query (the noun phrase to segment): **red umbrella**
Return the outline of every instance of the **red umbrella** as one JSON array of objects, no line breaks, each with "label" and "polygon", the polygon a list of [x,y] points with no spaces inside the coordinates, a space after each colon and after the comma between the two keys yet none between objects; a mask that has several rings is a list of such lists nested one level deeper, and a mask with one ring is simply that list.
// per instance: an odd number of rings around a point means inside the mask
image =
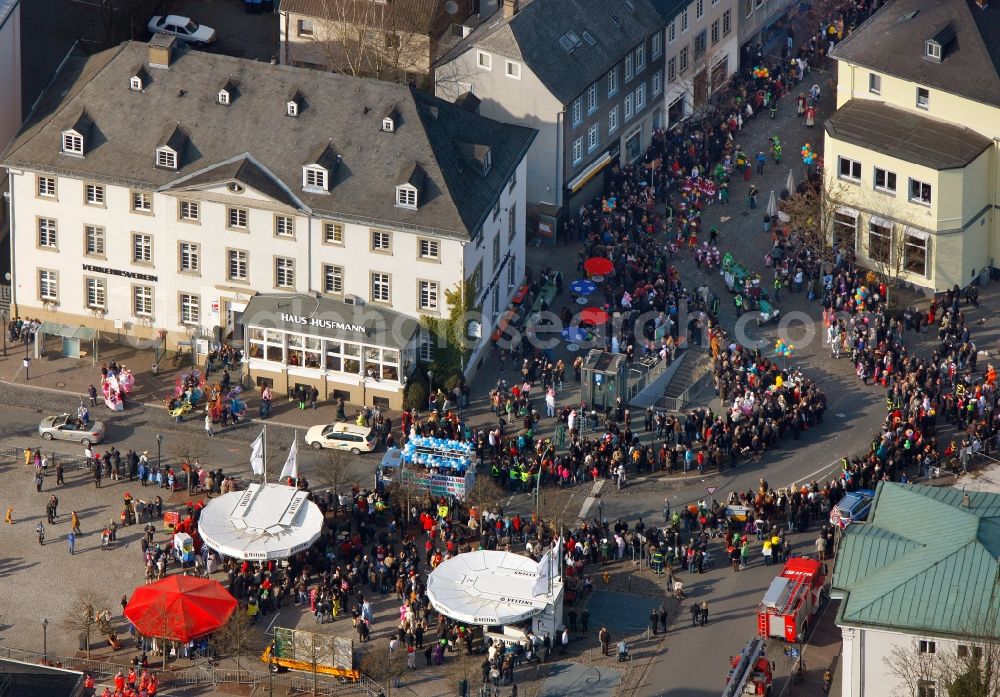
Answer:
[{"label": "red umbrella", "polygon": [[614,266],[611,260],[604,257],[592,257],[584,262],[584,269],[590,274],[604,276],[610,274],[613,270]]},{"label": "red umbrella", "polygon": [[238,604],[236,599],[217,581],[182,575],[171,575],[155,583],[138,587],[124,610],[124,615],[144,636],[157,637],[186,642],[213,632],[226,624]]},{"label": "red umbrella", "polygon": [[581,311],[580,316],[580,322],[594,325],[598,325],[606,323],[609,316],[606,311],[598,307],[588,307]]}]

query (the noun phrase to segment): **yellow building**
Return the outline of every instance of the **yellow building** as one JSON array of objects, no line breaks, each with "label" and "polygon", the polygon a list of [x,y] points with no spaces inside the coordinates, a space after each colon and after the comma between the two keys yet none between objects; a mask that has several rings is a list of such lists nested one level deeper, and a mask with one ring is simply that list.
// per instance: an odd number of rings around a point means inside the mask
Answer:
[{"label": "yellow building", "polygon": [[831,231],[835,243],[853,249],[860,263],[898,278],[918,288],[938,290],[967,285],[1000,263],[1000,134],[1000,3],[989,6],[985,0],[892,0],[835,48],[831,55],[837,62],[837,111],[827,120],[824,147],[825,185],[831,200],[837,203]]}]

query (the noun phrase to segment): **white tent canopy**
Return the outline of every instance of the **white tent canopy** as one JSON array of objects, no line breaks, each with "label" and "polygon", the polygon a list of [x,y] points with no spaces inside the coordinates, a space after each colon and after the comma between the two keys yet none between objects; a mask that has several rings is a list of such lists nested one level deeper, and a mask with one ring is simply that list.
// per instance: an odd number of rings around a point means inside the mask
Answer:
[{"label": "white tent canopy", "polygon": [[307,493],[281,484],[251,484],[245,491],[229,493],[210,501],[201,512],[198,525],[200,536],[209,547],[227,556],[249,560],[283,559],[311,546],[320,536],[323,523],[323,515],[317,506],[307,498]]},{"label": "white tent canopy", "polygon": [[427,592],[431,603],[436,610],[451,618],[468,624],[489,625],[506,625],[515,624],[543,612],[561,593],[562,580],[552,579],[552,594],[533,595],[532,588],[538,575],[538,563],[528,557],[508,552],[482,550],[460,554],[443,562],[429,574]]}]

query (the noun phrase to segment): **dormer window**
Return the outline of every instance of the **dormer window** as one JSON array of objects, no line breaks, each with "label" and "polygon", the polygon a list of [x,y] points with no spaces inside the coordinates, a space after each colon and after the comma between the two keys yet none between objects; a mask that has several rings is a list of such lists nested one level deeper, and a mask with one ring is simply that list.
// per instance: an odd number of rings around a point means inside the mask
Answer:
[{"label": "dormer window", "polygon": [[133,71],[129,81],[129,87],[131,91],[143,91],[145,87],[149,84],[149,74],[144,65],[140,64]]},{"label": "dormer window", "polygon": [[412,209],[417,209],[417,192],[415,188],[409,185],[396,186],[396,206],[405,208]]},{"label": "dormer window", "polygon": [[481,160],[483,169],[483,174],[486,175],[489,171],[491,167],[492,163],[492,152],[490,148],[487,148]]},{"label": "dormer window", "polygon": [[310,189],[327,190],[328,186],[328,171],[324,168],[316,166],[307,166],[303,168],[303,189]]},{"label": "dormer window", "polygon": [[297,102],[293,101],[288,101],[286,107],[287,108],[286,112],[288,116],[295,117],[298,115],[298,106]]},{"label": "dormer window", "polygon": [[83,156],[83,137],[74,131],[62,132],[62,153],[71,155]]},{"label": "dormer window", "polygon": [[230,105],[230,94],[227,90],[223,89],[218,91],[217,99],[218,103],[222,105]]},{"label": "dormer window", "polygon": [[177,169],[177,152],[168,147],[160,147],[156,149],[156,167],[161,168],[175,170]]},{"label": "dormer window", "polygon": [[924,58],[937,62],[941,62],[942,56],[942,46],[935,41],[931,40],[924,41]]},{"label": "dormer window", "polygon": [[302,96],[299,90],[294,88],[289,91],[287,96],[286,107],[286,115],[292,117],[297,117],[302,109]]},{"label": "dormer window", "polygon": [[390,117],[385,117],[382,121],[382,131],[385,132],[390,132],[390,133],[394,131],[394,120]]},{"label": "dormer window", "polygon": [[142,91],[143,87],[142,79],[138,76],[134,76],[130,78],[130,89],[133,91]]}]

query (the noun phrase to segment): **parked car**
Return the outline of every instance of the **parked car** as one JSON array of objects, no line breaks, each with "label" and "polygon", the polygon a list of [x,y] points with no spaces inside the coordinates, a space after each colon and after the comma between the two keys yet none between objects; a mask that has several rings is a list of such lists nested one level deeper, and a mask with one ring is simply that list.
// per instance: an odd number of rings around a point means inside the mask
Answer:
[{"label": "parked car", "polygon": [[843,529],[853,522],[862,522],[866,520],[871,509],[875,493],[872,489],[860,489],[855,491],[845,494],[831,511],[830,521],[832,525],[837,526]]},{"label": "parked car", "polygon": [[174,36],[179,40],[201,45],[212,43],[216,38],[216,31],[210,27],[202,25],[187,17],[176,15],[158,15],[152,17],[147,25],[150,33],[164,33]]},{"label": "parked car", "polygon": [[374,451],[376,444],[376,437],[371,428],[349,423],[339,422],[327,425],[317,425],[310,428],[307,432],[305,438],[306,444],[317,450],[325,448],[346,450],[354,454]]},{"label": "parked car", "polygon": [[103,422],[97,421],[91,422],[85,426],[79,418],[64,413],[60,415],[45,417],[40,423],[38,429],[39,435],[45,440],[50,441],[54,439],[74,441],[86,446],[101,442],[105,435],[105,427]]}]

